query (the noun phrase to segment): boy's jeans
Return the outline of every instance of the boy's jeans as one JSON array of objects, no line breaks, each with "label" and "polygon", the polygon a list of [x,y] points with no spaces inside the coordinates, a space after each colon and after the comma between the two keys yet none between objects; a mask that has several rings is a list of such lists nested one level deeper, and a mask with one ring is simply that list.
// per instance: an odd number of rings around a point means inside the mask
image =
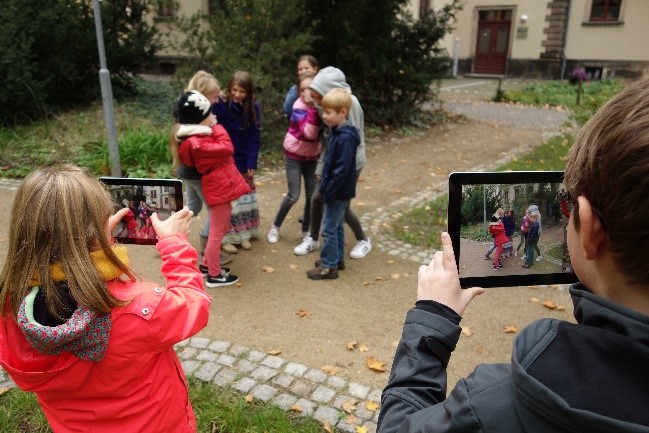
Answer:
[{"label": "boy's jeans", "polygon": [[348,202],[347,200],[339,200],[334,199],[324,203],[323,229],[322,233],[323,239],[323,244],[320,254],[322,268],[334,269],[338,269],[338,263],[344,259],[344,228],[343,223],[345,212]]}]

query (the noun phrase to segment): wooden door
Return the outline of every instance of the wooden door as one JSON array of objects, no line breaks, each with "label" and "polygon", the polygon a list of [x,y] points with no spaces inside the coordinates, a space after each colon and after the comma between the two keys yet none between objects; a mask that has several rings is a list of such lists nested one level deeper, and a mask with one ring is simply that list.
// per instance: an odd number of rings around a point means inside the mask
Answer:
[{"label": "wooden door", "polygon": [[512,12],[511,10],[491,10],[487,11],[479,11],[478,31],[474,67],[474,73],[493,74],[505,74],[508,51]]}]

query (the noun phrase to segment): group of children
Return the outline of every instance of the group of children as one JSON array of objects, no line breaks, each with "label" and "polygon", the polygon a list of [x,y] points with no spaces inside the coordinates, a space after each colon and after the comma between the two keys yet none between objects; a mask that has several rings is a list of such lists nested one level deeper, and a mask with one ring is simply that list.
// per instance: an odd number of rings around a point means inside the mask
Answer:
[{"label": "group of children", "polygon": [[[234,284],[239,278],[222,266],[231,260],[230,254],[238,253],[235,244],[244,249],[251,249],[250,240],[259,237],[259,215],[254,180],[260,145],[261,110],[255,98],[250,73],[239,71],[234,74],[225,92],[221,93],[218,80],[207,72],[199,71],[192,77],[185,92],[180,96],[174,113],[177,121],[170,143],[176,174],[186,185],[188,207],[197,215],[205,202],[209,216],[200,234],[202,254],[200,268],[206,276],[207,288]],[[304,255],[319,248],[318,238],[322,224],[323,243],[321,257],[307,274],[310,279],[335,279],[344,267],[344,232],[341,221],[347,221],[358,240],[349,255],[353,258],[364,258],[371,250],[371,241],[365,234],[358,219],[351,210],[349,202],[354,197],[358,178],[366,160],[365,152],[363,111],[341,71],[333,66],[319,70],[316,59],[307,55],[297,60],[298,77],[296,85],[289,90],[284,106],[286,111],[290,105],[290,123],[283,145],[288,189],[267,236],[268,243],[279,242],[281,225],[290,209],[299,200],[301,180],[304,180],[306,201],[301,221],[302,243],[294,248],[295,255]]]},{"label": "group of children", "polygon": [[[493,239],[493,243],[485,255],[485,260],[492,260],[493,270],[501,270],[504,266],[502,262],[502,258],[508,258],[512,256],[518,256],[521,246],[525,246],[523,250],[524,254],[520,259],[524,261],[523,268],[530,268],[534,262],[534,252],[536,251],[538,255],[536,261],[543,260],[538,246],[538,242],[542,231],[541,222],[541,216],[537,205],[533,205],[523,208],[523,216],[520,227],[520,240],[516,249],[513,248],[513,239],[516,229],[515,213],[513,209],[509,209],[506,213],[501,207],[491,216],[488,230]],[[493,260],[490,256],[494,253]]]}]

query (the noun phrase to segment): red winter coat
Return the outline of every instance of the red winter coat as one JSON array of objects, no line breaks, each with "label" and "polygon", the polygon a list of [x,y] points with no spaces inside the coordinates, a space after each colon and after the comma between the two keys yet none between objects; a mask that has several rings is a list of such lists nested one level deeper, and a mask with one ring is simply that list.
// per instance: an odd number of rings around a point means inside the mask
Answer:
[{"label": "red winter coat", "polygon": [[[235,165],[233,155],[234,149],[228,134],[221,124],[213,125],[211,135],[204,135],[198,134],[189,136],[181,142],[179,149],[179,156],[184,165],[195,168],[202,175],[201,180],[202,191],[208,206],[210,207],[237,199],[241,196],[250,192],[250,188],[239,172]],[[181,125],[177,135],[181,136],[182,132],[197,125]]]},{"label": "red winter coat", "polygon": [[166,288],[152,282],[123,282],[115,280],[108,283],[109,290],[120,299],[133,299],[127,306],[115,308],[110,315],[112,321],[106,354],[102,360],[95,362],[82,360],[70,352],[63,352],[57,355],[44,355],[33,349],[23,335],[11,314],[0,319],[0,363],[21,389],[35,393],[53,431],[107,433],[123,432],[180,433],[196,432],[196,421],[189,401],[187,381],[172,345],[195,334],[207,324],[211,298],[204,292],[202,275],[195,266],[198,254],[183,235],[171,235],[160,239],[157,246],[162,259],[161,273],[166,279]]},{"label": "red winter coat", "polygon": [[501,245],[509,241],[505,233],[505,229],[503,224],[500,220],[496,223],[491,223],[489,226],[489,233],[494,237],[494,243],[496,246]]}]

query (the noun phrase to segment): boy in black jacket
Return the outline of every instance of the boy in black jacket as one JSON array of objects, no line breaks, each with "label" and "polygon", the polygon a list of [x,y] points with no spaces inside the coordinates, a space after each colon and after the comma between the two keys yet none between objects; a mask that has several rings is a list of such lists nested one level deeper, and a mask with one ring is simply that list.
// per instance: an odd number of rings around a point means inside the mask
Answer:
[{"label": "boy in black jacket", "polygon": [[567,233],[568,248],[573,268],[581,282],[570,287],[577,324],[553,319],[542,319],[528,326],[515,338],[511,364],[480,364],[469,377],[459,381],[451,393],[446,397],[446,367],[460,335],[460,317],[473,297],[484,292],[481,288],[461,289],[450,238],[446,232],[441,235],[443,250],[436,253],[430,265],[419,268],[417,304],[408,314],[388,384],[383,393],[378,432],[592,432],[649,432],[649,375],[646,370],[649,360],[649,232],[646,222],[649,208],[649,79],[628,87],[598,111],[579,133],[571,150],[565,173],[564,184],[572,207]]},{"label": "boy in black jacket", "polygon": [[307,276],[312,280],[334,279],[338,278],[338,270],[344,270],[344,229],[343,224],[345,209],[349,200],[355,196],[355,180],[356,149],[360,142],[360,138],[356,129],[347,123],[347,118],[352,102],[351,96],[345,89],[337,88],[328,92],[321,101],[323,122],[332,129],[324,159],[324,166],[319,187],[319,192],[324,204],[323,229],[323,245],[320,252],[320,260],[316,261],[315,268],[307,271]]}]

